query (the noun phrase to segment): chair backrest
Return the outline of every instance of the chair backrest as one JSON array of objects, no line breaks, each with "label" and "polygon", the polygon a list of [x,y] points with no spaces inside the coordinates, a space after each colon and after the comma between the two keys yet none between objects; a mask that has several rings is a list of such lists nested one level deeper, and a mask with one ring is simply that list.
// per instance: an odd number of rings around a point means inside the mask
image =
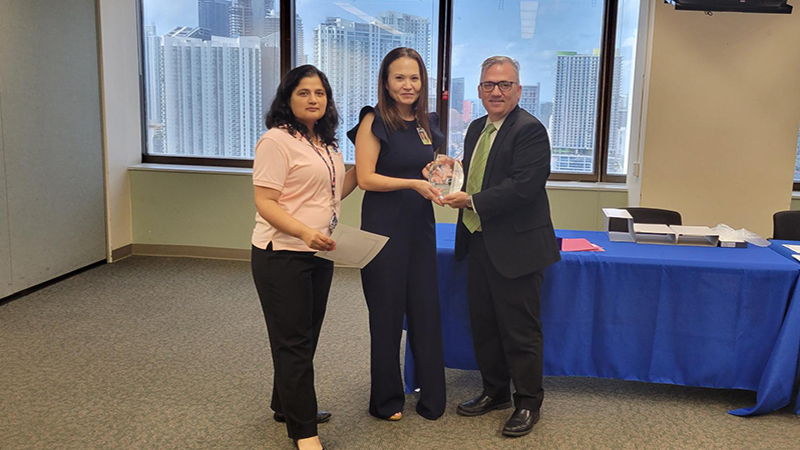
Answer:
[{"label": "chair backrest", "polygon": [[[662,224],[671,225],[682,225],[682,218],[679,212],[664,209],[637,207],[622,208],[627,210],[633,218],[634,223]],[[627,231],[625,220],[619,219],[610,219],[609,224],[610,231]]]},{"label": "chair backrest", "polygon": [[800,210],[794,210],[792,211],[784,211],[778,212],[773,215],[773,238],[783,240],[793,240],[800,241]]}]

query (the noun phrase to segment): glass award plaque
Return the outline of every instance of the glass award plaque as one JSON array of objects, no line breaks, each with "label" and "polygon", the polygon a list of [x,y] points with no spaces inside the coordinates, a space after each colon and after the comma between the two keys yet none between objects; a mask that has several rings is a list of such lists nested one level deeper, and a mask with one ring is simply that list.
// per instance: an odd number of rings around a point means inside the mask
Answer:
[{"label": "glass award plaque", "polygon": [[439,154],[436,158],[429,171],[428,181],[435,187],[441,191],[442,197],[450,193],[460,191],[463,185],[464,179],[463,168],[461,162],[446,155]]}]

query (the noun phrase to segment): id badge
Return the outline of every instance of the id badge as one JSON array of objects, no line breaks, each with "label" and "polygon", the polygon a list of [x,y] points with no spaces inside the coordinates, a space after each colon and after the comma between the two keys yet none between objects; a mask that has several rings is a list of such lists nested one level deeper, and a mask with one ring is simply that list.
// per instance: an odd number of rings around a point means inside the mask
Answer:
[{"label": "id badge", "polygon": [[417,131],[421,140],[424,145],[432,145],[432,142],[430,138],[424,128],[417,126]]}]

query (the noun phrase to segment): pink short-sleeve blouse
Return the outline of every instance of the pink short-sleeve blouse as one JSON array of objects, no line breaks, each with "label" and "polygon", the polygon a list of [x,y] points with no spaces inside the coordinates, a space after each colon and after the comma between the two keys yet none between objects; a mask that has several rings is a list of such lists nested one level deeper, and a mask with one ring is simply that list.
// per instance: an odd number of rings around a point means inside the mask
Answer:
[{"label": "pink short-sleeve blouse", "polygon": [[[330,171],[324,162],[331,163],[324,148],[320,148],[318,153],[298,132],[294,137],[284,128],[271,128],[259,140],[256,147],[253,171],[253,185],[279,190],[278,205],[300,222],[329,236],[329,225],[333,214]],[[277,230],[257,213],[251,244],[265,250],[271,241],[274,250],[315,251],[307,246],[302,240]],[[334,147],[330,147],[335,167],[336,177],[336,193],[335,206],[337,218],[340,212],[340,202],[345,170],[342,154]]]}]

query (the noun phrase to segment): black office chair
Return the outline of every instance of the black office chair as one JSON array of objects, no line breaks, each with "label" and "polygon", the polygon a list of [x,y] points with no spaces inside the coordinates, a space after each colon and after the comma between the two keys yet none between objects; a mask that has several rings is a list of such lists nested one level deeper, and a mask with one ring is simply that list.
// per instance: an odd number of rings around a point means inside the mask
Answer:
[{"label": "black office chair", "polygon": [[[664,209],[637,207],[628,207],[623,209],[627,210],[633,218],[634,223],[662,224],[671,225],[682,225],[682,218],[679,212]],[[609,230],[613,231],[628,232],[627,227],[626,220],[612,218],[609,222]]]},{"label": "black office chair", "polygon": [[793,210],[791,211],[786,211],[776,212],[773,216],[773,239],[786,240],[791,240],[800,241],[800,210]]}]

